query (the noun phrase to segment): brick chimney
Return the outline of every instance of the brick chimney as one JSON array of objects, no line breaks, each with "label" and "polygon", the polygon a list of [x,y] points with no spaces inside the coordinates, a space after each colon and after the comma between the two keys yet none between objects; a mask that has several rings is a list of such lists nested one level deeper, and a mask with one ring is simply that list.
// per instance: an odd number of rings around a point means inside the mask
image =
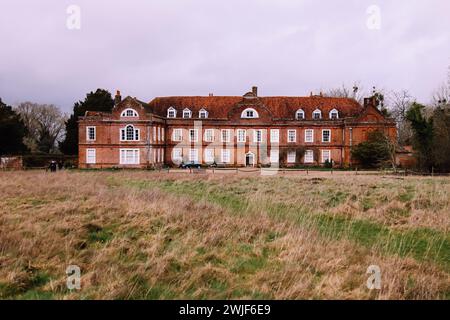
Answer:
[{"label": "brick chimney", "polygon": [[256,98],[257,94],[257,86],[253,86],[252,88],[252,92]]},{"label": "brick chimney", "polygon": [[207,96],[212,97],[213,95],[213,93],[209,93],[209,95]]},{"label": "brick chimney", "polygon": [[376,107],[378,106],[377,99],[376,100],[375,96],[371,96],[373,97],[364,98],[364,108],[366,108],[370,106]]},{"label": "brick chimney", "polygon": [[115,105],[119,104],[121,101],[121,95],[119,90],[116,91],[115,99],[114,102],[115,100]]}]

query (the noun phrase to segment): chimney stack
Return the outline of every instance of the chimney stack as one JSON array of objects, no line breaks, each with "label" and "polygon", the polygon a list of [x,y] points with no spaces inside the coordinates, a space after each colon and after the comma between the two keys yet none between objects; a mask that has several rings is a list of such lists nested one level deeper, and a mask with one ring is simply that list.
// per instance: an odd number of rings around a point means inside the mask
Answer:
[{"label": "chimney stack", "polygon": [[121,101],[121,95],[119,90],[116,91],[115,100],[115,105],[119,104]]},{"label": "chimney stack", "polygon": [[370,106],[377,107],[378,105],[377,101],[375,96],[371,96],[373,97],[364,98],[364,108],[366,108]]},{"label": "chimney stack", "polygon": [[256,98],[257,96],[257,86],[253,86],[252,88],[252,92]]},{"label": "chimney stack", "polygon": [[213,93],[209,93],[209,97],[212,97],[213,95]]}]

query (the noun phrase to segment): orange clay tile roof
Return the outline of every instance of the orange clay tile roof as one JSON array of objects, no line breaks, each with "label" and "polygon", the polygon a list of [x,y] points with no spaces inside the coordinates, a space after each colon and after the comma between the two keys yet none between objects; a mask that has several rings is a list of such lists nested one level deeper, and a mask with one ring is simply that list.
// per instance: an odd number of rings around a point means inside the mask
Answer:
[{"label": "orange clay tile roof", "polygon": [[255,99],[245,99],[240,96],[175,96],[171,97],[158,97],[152,100],[147,106],[149,111],[161,116],[166,117],[168,108],[173,107],[177,110],[177,118],[181,118],[182,112],[184,108],[190,109],[193,113],[193,117],[197,116],[199,111],[203,108],[208,111],[208,118],[227,118],[228,113],[239,103],[244,103],[250,106],[251,105],[261,103],[269,109],[274,118],[285,119],[294,119],[297,110],[302,109],[305,113],[306,119],[311,119],[313,111],[317,108],[321,110],[323,118],[328,118],[328,113],[333,109],[337,109],[339,113],[339,118],[353,117],[361,113],[363,108],[356,100],[348,98],[341,98],[314,96],[308,97],[259,97]]}]

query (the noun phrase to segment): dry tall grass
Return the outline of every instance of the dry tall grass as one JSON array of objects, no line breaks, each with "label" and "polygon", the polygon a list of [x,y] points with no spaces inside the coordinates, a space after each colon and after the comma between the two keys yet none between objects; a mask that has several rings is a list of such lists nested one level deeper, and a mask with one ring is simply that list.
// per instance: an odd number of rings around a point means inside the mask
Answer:
[{"label": "dry tall grass", "polygon": [[[63,172],[54,174],[39,172],[0,173],[0,298],[99,299],[257,298],[284,299],[448,299],[450,290],[449,273],[449,254],[450,178],[414,178],[400,179],[370,176],[277,177],[168,174],[138,171],[122,172]],[[80,266],[82,271],[81,290],[70,291],[66,287],[66,267],[72,264]],[[382,272],[382,290],[369,290],[366,286],[368,265],[379,265]]]}]

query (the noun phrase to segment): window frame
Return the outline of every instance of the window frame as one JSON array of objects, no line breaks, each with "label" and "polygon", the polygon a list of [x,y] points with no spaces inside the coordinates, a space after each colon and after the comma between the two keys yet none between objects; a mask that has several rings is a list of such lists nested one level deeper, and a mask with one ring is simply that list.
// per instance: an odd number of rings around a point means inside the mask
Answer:
[{"label": "window frame", "polygon": [[[329,113],[329,119],[334,120],[340,119],[339,118],[339,111],[336,109],[332,109]],[[336,118],[334,118],[333,119],[332,114],[336,114]]]},{"label": "window frame", "polygon": [[[243,110],[241,114],[241,118],[246,119],[255,119],[259,118],[259,113],[253,108],[247,108]],[[248,116],[248,112],[251,112],[249,111],[253,112],[253,116]]]},{"label": "window frame", "polygon": [[329,149],[323,149],[325,150],[321,150],[321,163],[325,163],[324,155],[326,151],[328,154],[328,160],[330,161],[332,160],[331,155],[331,150]]},{"label": "window frame", "polygon": [[212,148],[205,148],[204,155],[204,159],[205,163],[213,163],[215,160],[215,150]]},{"label": "window frame", "polygon": [[[221,129],[221,142],[224,143],[230,143],[231,141],[231,129]],[[224,133],[227,132],[226,139],[224,139]]]},{"label": "window frame", "polygon": [[[331,129],[322,129],[322,143],[331,143]],[[329,132],[328,139],[328,141],[325,141],[324,138],[324,134],[325,132]]]},{"label": "window frame", "polygon": [[[192,129],[189,129],[189,142],[198,142],[198,129],[194,129],[196,128]],[[192,137],[191,132],[194,132],[194,137]]]},{"label": "window frame", "polygon": [[[183,129],[181,128],[174,128],[172,132],[172,141],[180,142],[183,141]],[[176,139],[177,137],[176,133],[179,133],[179,139]]]},{"label": "window frame", "polygon": [[[314,129],[305,129],[304,134],[304,142],[307,143],[314,143]],[[311,139],[310,141],[306,138],[308,137],[307,132],[311,132]]]},{"label": "window frame", "polygon": [[[287,160],[286,158],[287,163],[296,163],[296,153],[298,152],[291,150],[287,152]],[[293,161],[292,158],[289,157],[292,156],[293,153]]]},{"label": "window frame", "polygon": [[[303,109],[298,109],[295,114],[295,119],[298,120],[304,120],[305,118],[305,113]],[[302,116],[300,119],[298,116],[299,113],[303,114],[302,115]]]},{"label": "window frame", "polygon": [[[140,141],[140,129],[131,124],[127,124],[125,127],[121,128],[120,129],[120,140],[121,142],[134,141]],[[128,139],[128,132],[127,130],[130,126],[134,132],[132,133],[133,139]]]},{"label": "window frame", "polygon": [[[119,164],[126,165],[136,165],[140,164],[140,149],[132,148],[120,148],[119,151]],[[129,162],[125,160],[129,159],[127,157],[127,152],[132,152],[133,154],[133,158],[135,161],[133,162]],[[122,155],[124,152],[125,156],[123,157]]]},{"label": "window frame", "polygon": [[[182,117],[184,119],[188,119],[192,118],[192,111],[190,109],[186,108],[184,110],[183,108]],[[186,112],[187,113],[190,115],[187,117],[185,117]]]},{"label": "window frame", "polygon": [[[199,153],[197,148],[191,148],[190,147],[189,152],[188,158],[190,162],[199,163]],[[195,157],[192,156],[195,155]],[[193,159],[194,158],[196,159]]]},{"label": "window frame", "polygon": [[[207,110],[203,108],[200,110],[199,111],[199,118],[202,119],[207,119],[209,114]],[[202,115],[203,114],[206,116],[202,117]]]},{"label": "window frame", "polygon": [[[231,150],[229,149],[221,149],[221,162],[224,163],[231,163]],[[228,161],[225,161],[224,158],[225,158],[224,156],[225,154],[229,155],[226,157],[228,157]]]},{"label": "window frame", "polygon": [[[270,163],[280,163],[280,159],[279,158],[280,154],[279,149],[272,149],[271,148],[269,157]],[[273,159],[276,158],[276,159],[274,162]]]},{"label": "window frame", "polygon": [[[89,149],[86,149],[86,164],[96,164],[96,149],[91,148],[87,148]],[[90,155],[90,152],[93,152],[93,161],[92,159],[92,155]]]},{"label": "window frame", "polygon": [[[240,143],[246,143],[247,139],[247,136],[246,129],[238,129],[237,132],[237,142]],[[241,134],[243,134],[243,139],[241,139]]]},{"label": "window frame", "polygon": [[[253,139],[254,143],[262,143],[263,141],[263,134],[262,129],[254,129],[254,135]],[[260,133],[260,138],[261,138],[258,142],[258,133]]]},{"label": "window frame", "polygon": [[[270,129],[270,140],[271,144],[274,143],[280,143],[280,130],[278,129]],[[273,134],[276,133],[275,138],[276,139],[272,139],[274,138]]]},{"label": "window frame", "polygon": [[[127,108],[121,112],[121,117],[134,118],[139,117],[139,115],[137,111],[135,109],[131,108]],[[127,115],[128,111],[131,111],[132,113],[132,115]]]},{"label": "window frame", "polygon": [[[173,148],[172,151],[172,162],[177,162],[181,163],[183,160],[183,149],[181,148]],[[176,156],[176,153],[179,153],[179,156]]]},{"label": "window frame", "polygon": [[[304,157],[304,161],[303,161],[306,165],[306,163],[311,164],[309,163],[314,163],[314,150],[305,150]],[[307,154],[310,154],[311,156],[311,161],[307,161]]]},{"label": "window frame", "polygon": [[[312,119],[314,120],[318,120],[322,119],[322,111],[319,109],[317,109],[313,111],[312,115]],[[317,118],[316,119],[315,114],[319,114],[319,117]]]},{"label": "window frame", "polygon": [[[173,107],[171,107],[167,109],[167,118],[176,118],[177,112],[177,110]],[[174,115],[172,116],[170,116],[171,111],[172,112],[174,112]]]},{"label": "window frame", "polygon": [[[287,132],[287,142],[290,143],[296,143],[297,141],[297,134],[296,136],[297,130],[295,129],[288,129]],[[290,135],[288,134],[293,133],[293,141],[290,140]]]},{"label": "window frame", "polygon": [[[204,141],[207,142],[214,142],[214,129],[208,128],[209,129],[205,129],[204,134]],[[206,133],[210,133],[210,139],[208,139],[208,134]]]},{"label": "window frame", "polygon": [[[96,141],[96,126],[87,126],[86,129],[86,141]],[[93,133],[94,137],[93,139],[90,138],[90,134],[89,130],[92,129],[93,129]]]}]

